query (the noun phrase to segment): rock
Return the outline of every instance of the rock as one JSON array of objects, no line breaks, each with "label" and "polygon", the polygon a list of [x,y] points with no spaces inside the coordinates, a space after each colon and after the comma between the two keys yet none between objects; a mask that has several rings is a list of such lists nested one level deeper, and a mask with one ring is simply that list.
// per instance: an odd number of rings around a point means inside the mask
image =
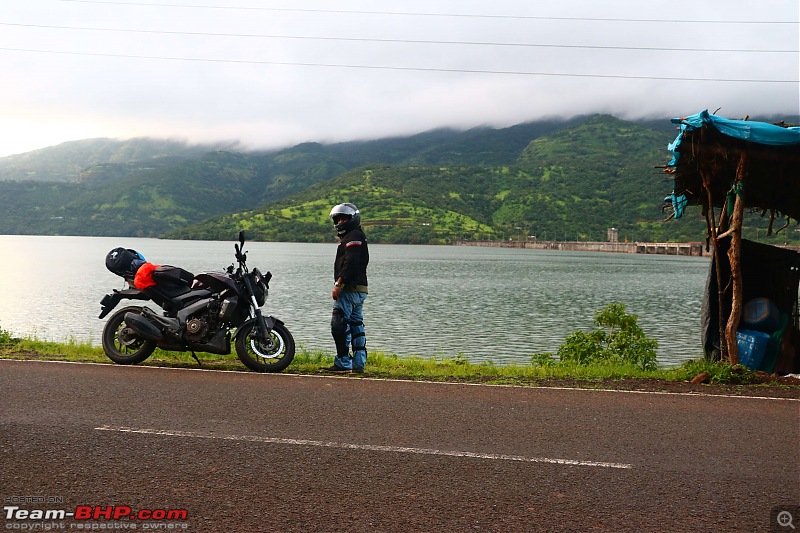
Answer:
[{"label": "rock", "polygon": [[708,383],[709,382],[710,374],[707,372],[702,372],[693,378],[692,377],[691,383],[694,384]]}]

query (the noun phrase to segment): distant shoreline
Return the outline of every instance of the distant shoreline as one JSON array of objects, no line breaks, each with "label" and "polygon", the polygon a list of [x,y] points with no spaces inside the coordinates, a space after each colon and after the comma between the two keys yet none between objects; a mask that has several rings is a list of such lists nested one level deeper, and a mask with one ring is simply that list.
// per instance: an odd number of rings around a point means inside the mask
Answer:
[{"label": "distant shoreline", "polygon": [[470,246],[516,248],[551,250],[620,253],[695,256],[708,256],[711,254],[705,252],[704,244],[699,242],[681,243],[621,242],[560,241],[526,240],[493,241],[467,240],[454,241],[453,245],[460,246]]},{"label": "distant shoreline", "polygon": [[[574,251],[667,255],[710,257],[712,251],[706,251],[704,243],[699,242],[677,243],[627,242],[623,243],[579,241],[510,240],[506,241],[490,240],[457,240],[452,243],[456,246],[469,246],[515,248]],[[794,245],[770,245],[777,247],[796,251],[800,253],[800,246]]]}]

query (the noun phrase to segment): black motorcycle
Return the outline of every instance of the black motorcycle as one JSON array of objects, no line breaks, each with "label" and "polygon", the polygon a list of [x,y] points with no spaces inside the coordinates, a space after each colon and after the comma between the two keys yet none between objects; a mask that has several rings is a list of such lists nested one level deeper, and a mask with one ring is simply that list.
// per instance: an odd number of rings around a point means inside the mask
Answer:
[{"label": "black motorcycle", "polygon": [[127,306],[113,313],[103,328],[102,343],[105,354],[118,364],[137,364],[148,358],[157,347],[168,351],[189,351],[200,364],[195,351],[224,355],[230,354],[232,333],[238,358],[251,370],[263,372],[280,372],[293,361],[295,350],[294,339],[282,321],[262,314],[261,309],[267,298],[271,272],[264,275],[256,268],[249,270],[246,265],[247,255],[244,250],[245,234],[240,231],[239,242],[234,245],[237,268],[232,264],[223,272],[206,272],[195,275],[178,267],[151,265],[151,281],[146,288],[134,289],[134,280],[138,269],[146,262],[135,250],[120,248],[113,249],[106,258],[106,268],[127,280],[128,288],[107,294],[101,301],[102,310],[99,318],[103,320],[123,299],[152,301],[161,308],[160,314],[146,306]]}]

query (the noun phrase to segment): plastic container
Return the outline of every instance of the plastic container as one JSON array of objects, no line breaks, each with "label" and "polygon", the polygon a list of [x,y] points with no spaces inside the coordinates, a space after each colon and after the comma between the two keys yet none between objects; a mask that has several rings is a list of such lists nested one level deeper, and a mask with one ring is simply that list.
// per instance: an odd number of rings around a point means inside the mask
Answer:
[{"label": "plastic container", "polygon": [[746,303],[743,308],[741,320],[742,324],[746,329],[768,333],[774,332],[780,328],[781,317],[778,309],[772,301],[767,298],[756,298]]},{"label": "plastic container", "polygon": [[739,354],[739,363],[747,367],[752,370],[758,370],[764,358],[770,339],[770,335],[759,331],[743,330],[737,330],[737,343]]},{"label": "plastic container", "polygon": [[789,316],[785,314],[781,314],[781,320],[779,328],[774,332],[770,334],[770,341],[761,365],[759,369],[772,374],[775,370],[776,364],[780,356],[782,341],[789,325]]}]

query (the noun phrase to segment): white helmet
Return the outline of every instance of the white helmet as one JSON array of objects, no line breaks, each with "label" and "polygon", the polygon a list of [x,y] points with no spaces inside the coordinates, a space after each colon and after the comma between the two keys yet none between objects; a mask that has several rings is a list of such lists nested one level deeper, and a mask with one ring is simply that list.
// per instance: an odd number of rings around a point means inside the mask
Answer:
[{"label": "white helmet", "polygon": [[[360,213],[358,209],[354,204],[348,203],[342,203],[333,207],[329,215],[329,216],[334,222],[334,226],[339,236],[359,226],[360,224]],[[337,223],[335,219],[336,215],[344,215],[350,218]]]}]

